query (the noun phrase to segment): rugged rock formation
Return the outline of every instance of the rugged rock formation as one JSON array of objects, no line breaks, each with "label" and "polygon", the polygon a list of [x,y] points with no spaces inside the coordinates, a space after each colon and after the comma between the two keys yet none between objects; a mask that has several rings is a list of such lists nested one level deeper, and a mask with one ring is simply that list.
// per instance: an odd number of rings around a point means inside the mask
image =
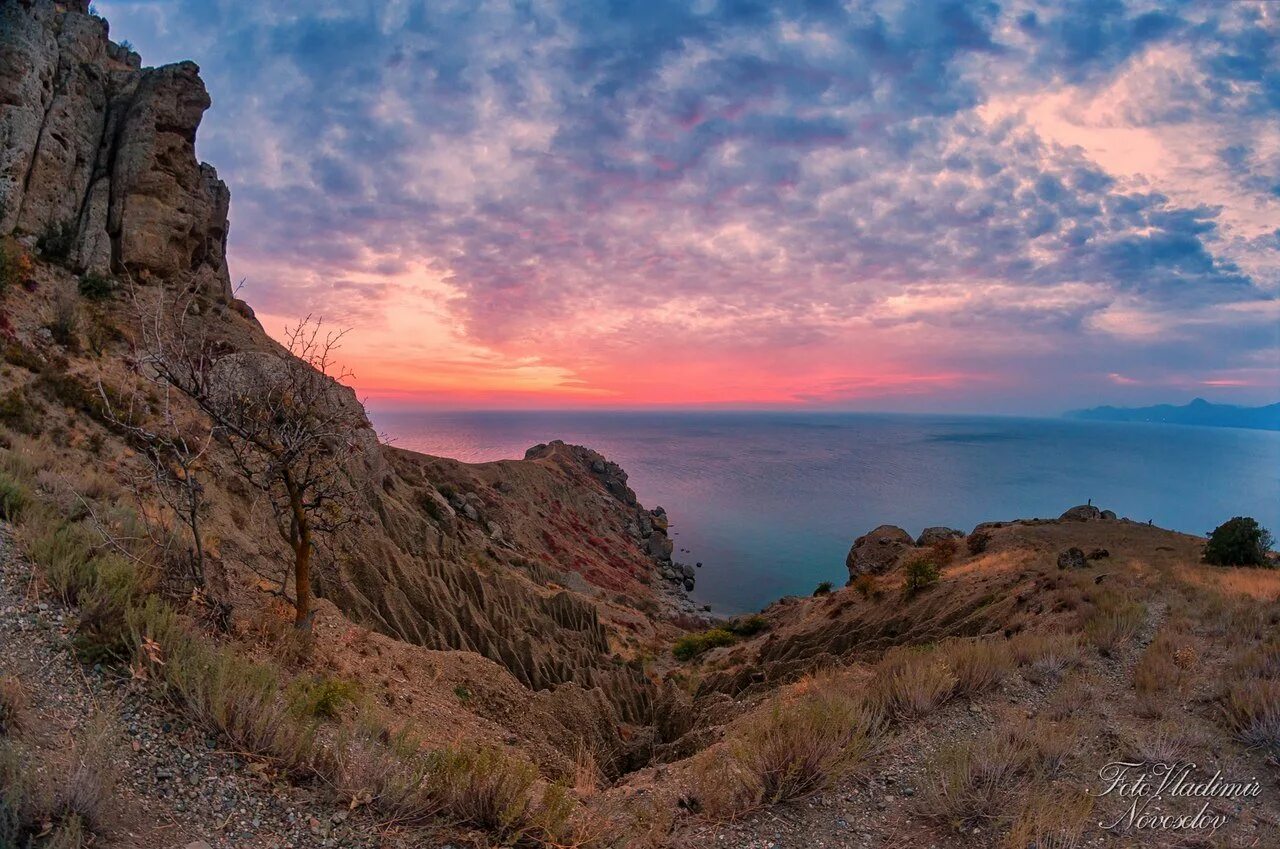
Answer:
[{"label": "rugged rock formation", "polygon": [[881,525],[870,532],[857,538],[854,542],[846,558],[846,566],[851,580],[863,574],[880,574],[887,571],[895,565],[902,554],[914,546],[915,542],[905,530],[896,526],[888,525]]},{"label": "rugged rock formation", "polygon": [[212,167],[195,160],[195,132],[210,101],[195,64],[188,62],[157,68],[142,68],[138,55],[108,40],[107,21],[88,13],[88,1],[17,0],[0,4],[0,35],[5,45],[0,62],[0,235],[16,232],[32,238],[65,230],[69,238],[64,259],[76,270],[105,275],[129,273],[137,279],[183,277],[228,303],[232,294],[225,257],[229,192]]},{"label": "rugged rock formation", "polygon": [[1059,518],[1062,521],[1088,521],[1102,518],[1102,511],[1098,508],[1091,505],[1080,505],[1071,508],[1064,512]]},{"label": "rugged rock formation", "polygon": [[[521,705],[548,740],[582,739],[611,776],[642,762],[688,728],[687,694],[646,674],[638,658],[681,632],[671,619],[692,609],[679,595],[692,579],[672,563],[666,513],[640,505],[621,468],[590,449],[554,442],[532,449],[525,460],[472,465],[381,446],[352,390],[318,376],[330,401],[359,422],[356,444],[343,452],[344,470],[360,491],[341,531],[318,545],[311,575],[318,606],[342,621],[318,626],[377,631],[414,659],[428,651],[463,652],[496,690],[522,692]],[[31,285],[1,293],[8,363],[0,372],[0,394],[39,407],[32,429],[94,435],[94,458],[63,441],[56,456],[61,475],[87,466],[128,469],[131,448],[93,412],[94,384],[124,388],[138,377],[125,339],[112,335],[91,358],[83,345],[57,341],[44,325],[55,298],[77,292],[76,276],[84,273],[128,275],[140,284],[137,305],[154,304],[164,291],[195,286],[202,294],[191,322],[211,347],[213,385],[234,393],[261,391],[307,367],[267,337],[230,293],[225,254],[229,194],[211,167],[196,162],[195,132],[210,101],[193,63],[142,69],[139,57],[109,41],[105,22],[87,12],[87,2],[0,0],[0,236],[12,233],[36,255]],[[205,460],[203,533],[216,541],[204,563],[203,591],[232,633],[249,632],[289,590],[280,534],[250,487],[235,475],[227,447],[215,442]],[[95,303],[95,318],[122,329],[137,321],[134,305],[109,297]]]},{"label": "rugged rock formation", "polygon": [[941,526],[932,526],[924,529],[916,540],[915,544],[920,547],[929,546],[948,539],[962,539],[965,535],[963,531]]}]

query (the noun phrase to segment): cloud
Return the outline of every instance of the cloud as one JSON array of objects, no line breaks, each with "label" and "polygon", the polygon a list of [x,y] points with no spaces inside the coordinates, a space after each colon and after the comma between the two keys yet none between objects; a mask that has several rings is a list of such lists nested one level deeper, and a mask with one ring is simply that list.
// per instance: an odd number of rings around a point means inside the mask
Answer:
[{"label": "cloud", "polygon": [[195,57],[215,98],[198,145],[233,187],[232,273],[250,278],[250,300],[271,315],[320,311],[354,327],[381,390],[393,392],[393,368],[373,353],[392,328],[412,338],[397,348],[403,379],[422,392],[449,393],[458,361],[479,373],[536,375],[530,386],[623,403],[704,397],[748,403],[875,403],[905,387],[939,403],[1006,403],[1015,389],[1028,409],[1060,404],[1066,391],[1085,400],[1167,356],[1170,372],[1247,370],[1259,400],[1277,389],[1276,339],[1254,316],[1270,315],[1280,291],[1280,71],[1278,10],[1266,3],[1176,4],[1125,2],[782,3],[719,2],[630,4],[353,2],[289,3],[105,0],[96,4],[151,62]]}]

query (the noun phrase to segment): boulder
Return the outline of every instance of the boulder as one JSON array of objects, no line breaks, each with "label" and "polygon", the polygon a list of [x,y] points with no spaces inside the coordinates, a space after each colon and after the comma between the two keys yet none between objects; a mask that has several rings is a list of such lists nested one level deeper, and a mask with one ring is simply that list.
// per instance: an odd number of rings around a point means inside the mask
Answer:
[{"label": "boulder", "polygon": [[1098,508],[1091,505],[1080,505],[1071,508],[1064,512],[1059,518],[1060,521],[1084,521],[1102,519],[1102,511]]},{"label": "boulder", "polygon": [[1102,510],[1100,515],[1100,519],[1112,521],[1117,520],[1117,515],[1114,511],[1108,510]]},{"label": "boulder", "polygon": [[965,536],[964,532],[954,529],[942,526],[932,526],[924,529],[916,540],[915,544],[921,547],[933,545],[934,543],[949,539],[959,539]]},{"label": "boulder", "polygon": [[1057,565],[1059,569],[1076,569],[1083,568],[1088,564],[1084,553],[1080,548],[1072,547],[1061,552],[1058,556],[1057,561]]},{"label": "boulder", "polygon": [[1098,560],[1110,557],[1110,554],[1108,550],[1104,548],[1095,548],[1088,553],[1087,558],[1089,560]]},{"label": "boulder", "polygon": [[663,534],[658,533],[654,533],[647,540],[647,549],[650,555],[660,560],[669,560],[674,552],[674,546],[670,539]]},{"label": "boulder", "polygon": [[855,540],[846,558],[846,566],[851,580],[863,574],[879,574],[887,571],[893,567],[904,552],[914,547],[914,540],[906,531],[899,527],[888,525],[882,525]]}]

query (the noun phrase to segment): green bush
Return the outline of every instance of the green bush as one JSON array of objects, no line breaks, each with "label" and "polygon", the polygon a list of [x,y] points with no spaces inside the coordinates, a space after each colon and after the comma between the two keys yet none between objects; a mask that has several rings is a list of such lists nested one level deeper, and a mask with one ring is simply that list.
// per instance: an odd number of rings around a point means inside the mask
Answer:
[{"label": "green bush", "polygon": [[937,583],[940,579],[941,571],[939,567],[933,560],[926,558],[919,558],[909,562],[905,568],[904,595],[913,596]]},{"label": "green bush", "polygon": [[30,499],[30,495],[24,487],[6,473],[0,472],[0,518],[11,522],[17,520]]},{"label": "green bush", "polygon": [[1274,541],[1272,534],[1251,517],[1234,517],[1211,531],[1204,550],[1204,562],[1215,565],[1258,566],[1267,565],[1267,554]]},{"label": "green bush", "polygon": [[115,290],[116,284],[112,278],[91,273],[87,273],[79,279],[79,291],[81,295],[92,300],[102,300],[111,296]]},{"label": "green bush", "polygon": [[817,585],[812,594],[814,596],[822,596],[830,594],[833,588],[832,582],[828,581],[823,581]]},{"label": "green bush", "polygon": [[712,649],[733,644],[737,639],[734,634],[723,628],[716,628],[699,633],[686,635],[677,640],[672,651],[673,655],[677,660],[686,661],[698,656]]},{"label": "green bush", "polygon": [[754,636],[768,628],[768,622],[762,615],[754,614],[749,616],[733,618],[724,625],[724,629],[737,636],[744,637]]},{"label": "green bush", "polygon": [[308,679],[298,679],[289,687],[288,698],[290,708],[296,716],[322,718],[337,718],[344,706],[358,701],[360,693],[359,687],[352,681],[321,676]]}]

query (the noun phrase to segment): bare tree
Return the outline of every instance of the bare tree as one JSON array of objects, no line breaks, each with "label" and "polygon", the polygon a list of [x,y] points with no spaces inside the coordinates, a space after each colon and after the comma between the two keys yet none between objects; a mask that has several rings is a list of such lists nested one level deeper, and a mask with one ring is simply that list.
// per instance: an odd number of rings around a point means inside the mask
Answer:
[{"label": "bare tree", "polygon": [[356,487],[348,472],[360,433],[369,426],[363,411],[339,380],[350,376],[335,364],[334,353],[344,333],[324,333],[322,323],[308,316],[286,332],[286,354],[236,353],[207,335],[208,322],[197,320],[194,309],[180,300],[175,310],[156,310],[151,322],[144,322],[143,337],[146,364],[157,377],[193,400],[211,419],[217,439],[229,448],[235,470],[269,502],[278,532],[292,553],[297,628],[311,626],[311,566],[318,535],[332,534],[355,519]]},{"label": "bare tree", "polygon": [[[99,380],[98,388],[106,418],[116,430],[126,437],[146,463],[155,492],[174,515],[187,527],[192,541],[189,559],[191,577],[196,587],[203,587],[205,552],[200,524],[204,506],[204,487],[199,474],[215,434],[215,427],[181,419],[172,398],[173,390],[167,382],[158,386],[160,401],[158,411],[152,411],[137,389],[131,394],[124,409]],[[166,536],[163,544],[167,548],[169,540]]]}]

